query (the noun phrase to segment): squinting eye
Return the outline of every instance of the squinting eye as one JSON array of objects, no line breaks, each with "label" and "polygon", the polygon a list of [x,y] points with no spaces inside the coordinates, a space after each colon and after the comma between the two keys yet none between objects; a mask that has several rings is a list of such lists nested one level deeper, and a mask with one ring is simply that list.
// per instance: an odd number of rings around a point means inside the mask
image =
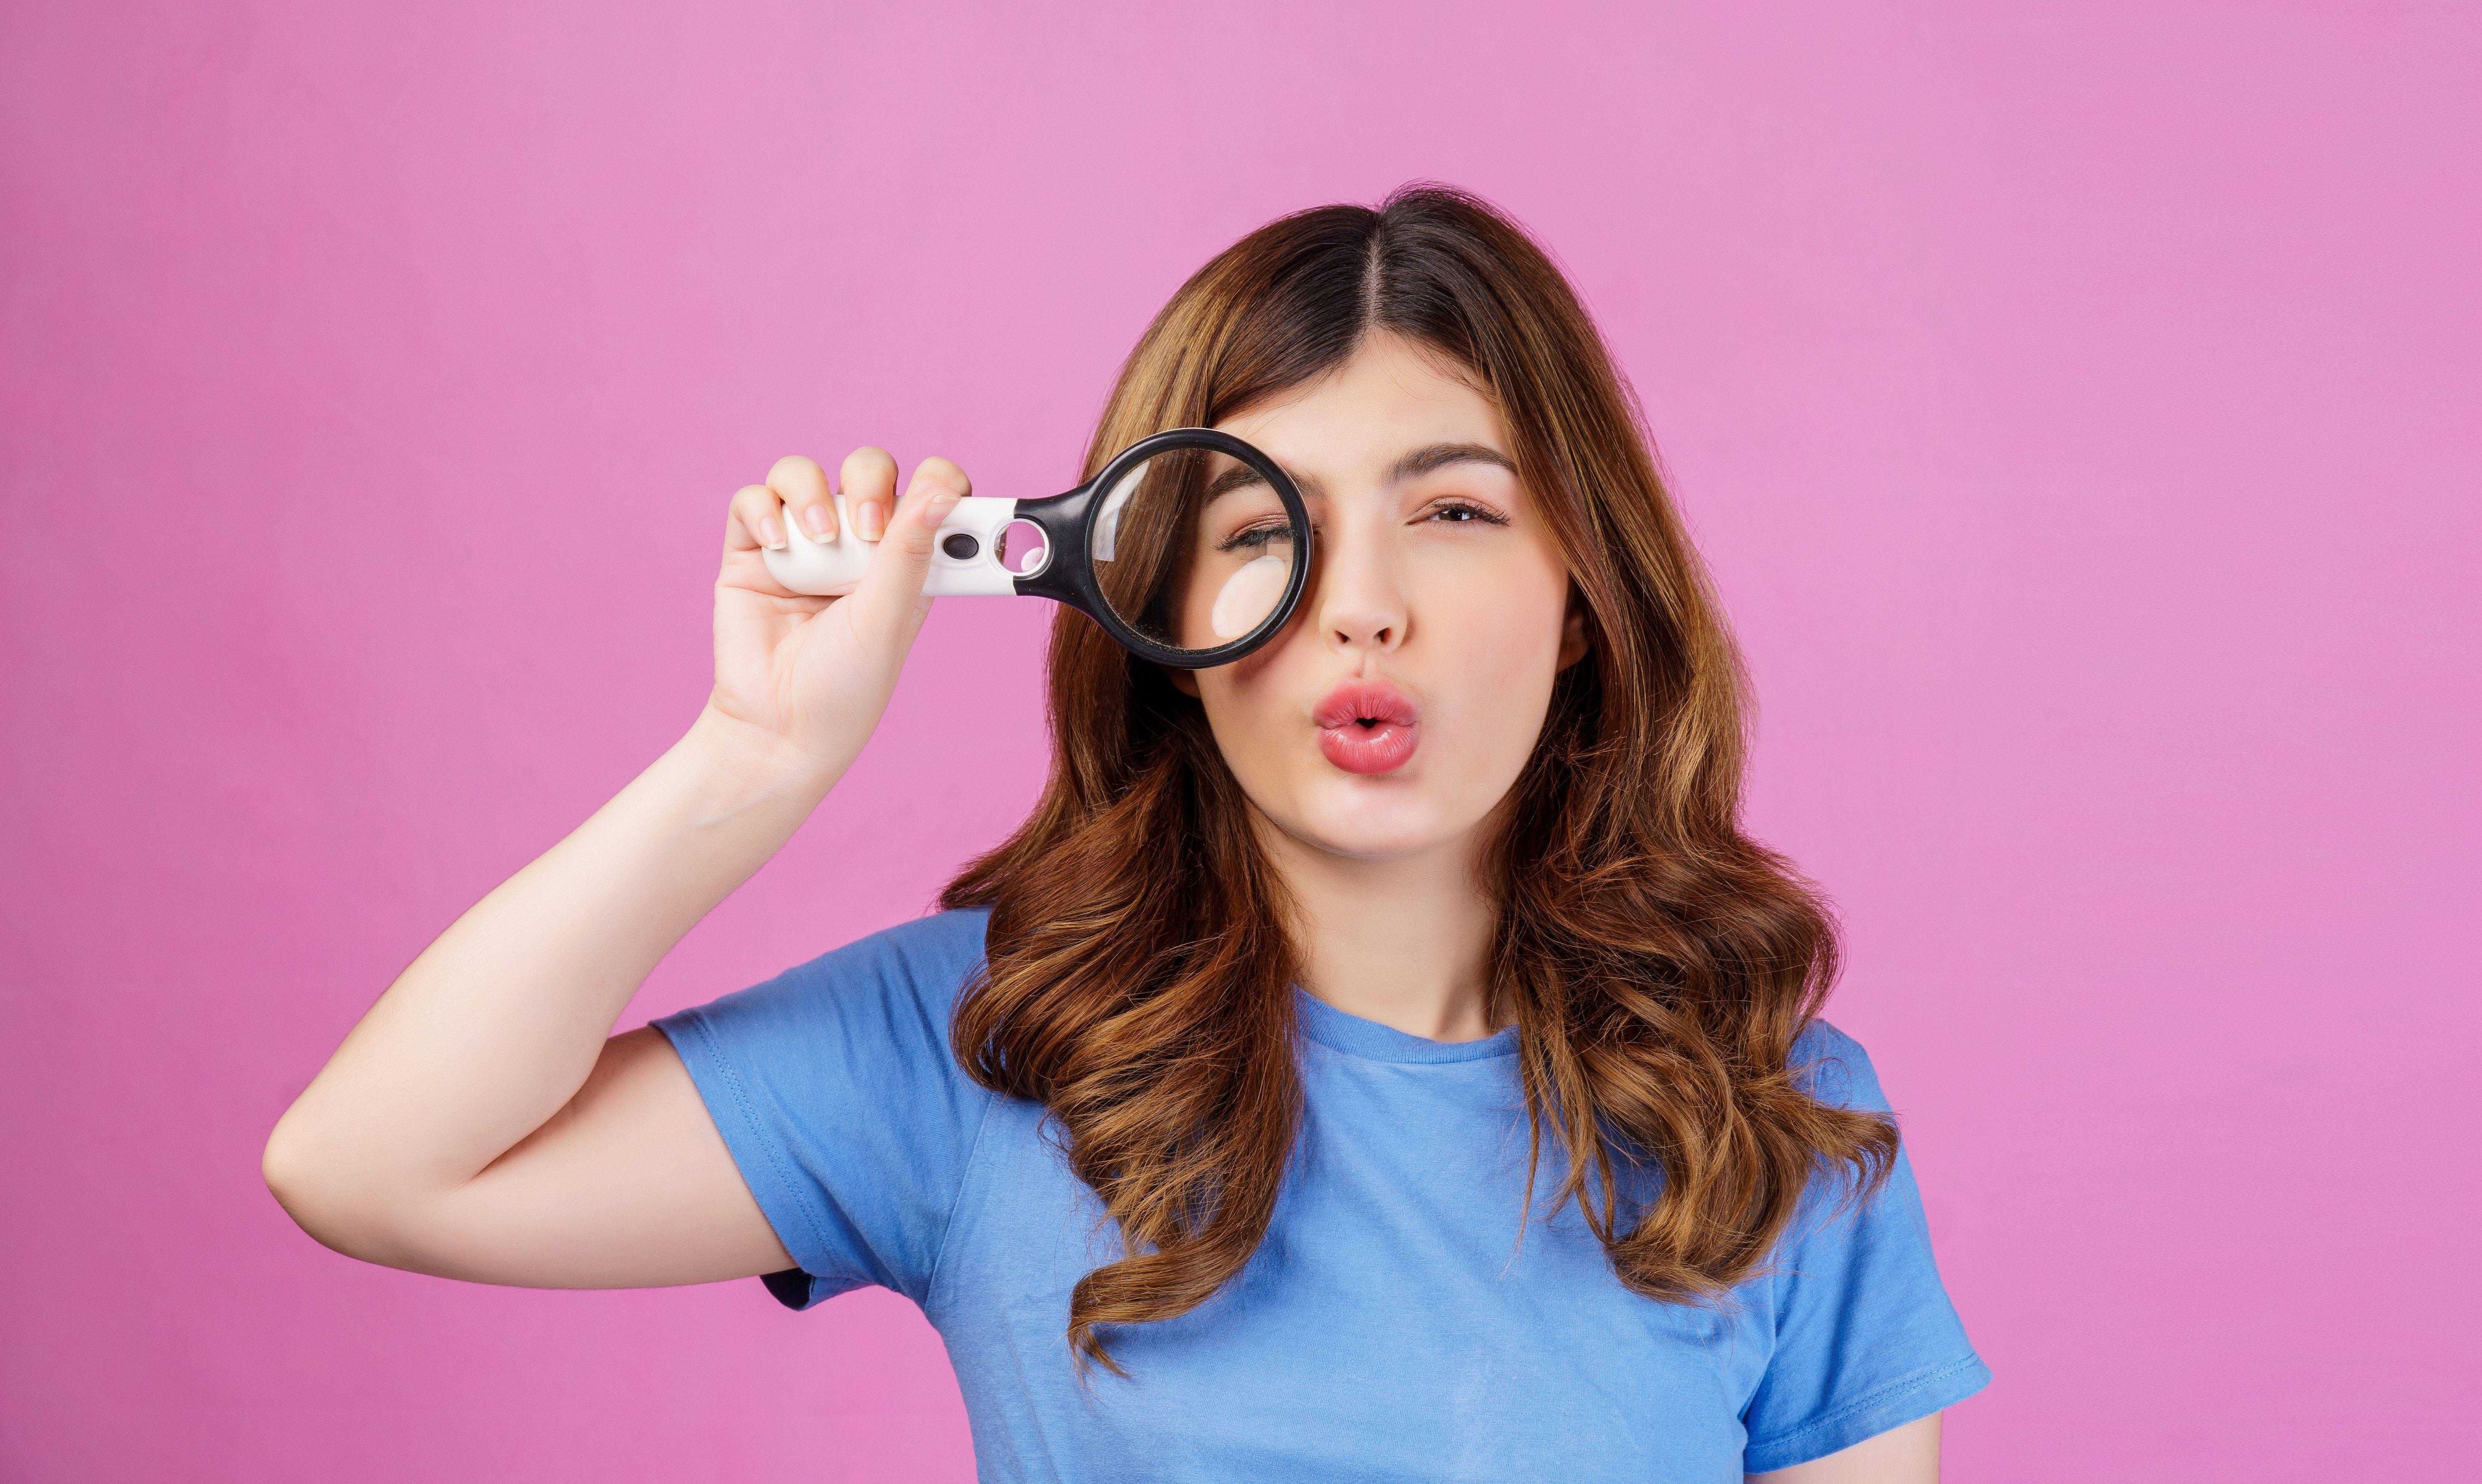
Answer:
[{"label": "squinting eye", "polygon": [[1432,512],[1434,517],[1452,523],[1485,523],[1498,525],[1506,524],[1505,518],[1483,507],[1462,502],[1456,502],[1436,508]]}]

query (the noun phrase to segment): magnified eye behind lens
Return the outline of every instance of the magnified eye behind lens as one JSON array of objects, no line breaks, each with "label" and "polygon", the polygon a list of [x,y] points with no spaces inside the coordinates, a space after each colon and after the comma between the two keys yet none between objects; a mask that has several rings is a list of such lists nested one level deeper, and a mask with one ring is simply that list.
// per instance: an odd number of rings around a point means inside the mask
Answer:
[{"label": "magnified eye behind lens", "polygon": [[[1135,655],[1161,664],[1197,668],[1241,660],[1280,633],[1305,592],[1313,529],[1291,476],[1265,454],[1231,434],[1206,428],[1177,428],[1149,435],[1119,453],[1087,483],[1044,499],[964,496],[940,523],[923,590],[928,595],[1036,595],[1076,608]],[[861,539],[848,522],[825,541],[795,531],[785,546],[761,552],[769,575],[791,592],[837,597],[856,590],[870,566],[872,543]]]},{"label": "magnified eye behind lens", "polygon": [[1303,524],[1265,474],[1239,457],[1210,447],[1172,447],[1132,466],[1100,490],[1089,526],[1088,553],[1098,592],[1116,617],[1150,643],[1188,655],[1215,651],[1244,638],[1268,621],[1291,592]]}]

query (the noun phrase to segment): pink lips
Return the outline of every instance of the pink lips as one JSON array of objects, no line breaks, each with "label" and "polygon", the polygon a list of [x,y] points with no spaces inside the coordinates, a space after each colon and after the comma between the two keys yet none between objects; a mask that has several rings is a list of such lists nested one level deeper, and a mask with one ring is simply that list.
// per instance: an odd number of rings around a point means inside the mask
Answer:
[{"label": "pink lips", "polygon": [[1393,686],[1381,680],[1347,681],[1331,690],[1312,711],[1312,718],[1319,727],[1319,743],[1324,756],[1338,768],[1360,774],[1381,774],[1402,766],[1413,753],[1417,744],[1418,712],[1413,702]]}]

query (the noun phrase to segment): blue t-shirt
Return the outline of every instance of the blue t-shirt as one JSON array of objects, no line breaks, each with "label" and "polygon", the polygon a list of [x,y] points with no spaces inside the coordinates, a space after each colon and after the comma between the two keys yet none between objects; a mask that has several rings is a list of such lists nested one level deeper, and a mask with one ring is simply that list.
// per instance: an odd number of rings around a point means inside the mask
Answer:
[{"label": "blue t-shirt", "polygon": [[[865,1284],[888,1287],[916,1301],[942,1337],[962,1386],[982,1480],[1167,1481],[1729,1480],[1824,1455],[1968,1396],[1989,1380],[1940,1282],[1908,1161],[1870,1203],[1837,1215],[1830,1181],[1816,1180],[1769,1264],[1720,1310],[1650,1301],[1624,1289],[1571,1204],[1541,1221],[1562,1164],[1546,1140],[1534,1222],[1519,1230],[1527,1148],[1513,1028],[1477,1042],[1437,1043],[1343,1012],[1299,990],[1304,1140],[1263,1242],[1236,1280],[1188,1315],[1104,1332],[1128,1380],[1096,1367],[1081,1388],[1065,1336],[1071,1285],[1120,1253],[1097,1202],[1039,1127],[1041,1106],[981,1088],[948,1048],[952,1005],[983,952],[985,910],[942,912],[862,939],[764,981],[652,1022],[679,1052],[745,1180],[800,1270],[767,1276],[771,1291],[797,1310]],[[1888,1108],[1862,1048],[1820,1022],[1796,1050],[1821,1098],[1859,1107]]]}]

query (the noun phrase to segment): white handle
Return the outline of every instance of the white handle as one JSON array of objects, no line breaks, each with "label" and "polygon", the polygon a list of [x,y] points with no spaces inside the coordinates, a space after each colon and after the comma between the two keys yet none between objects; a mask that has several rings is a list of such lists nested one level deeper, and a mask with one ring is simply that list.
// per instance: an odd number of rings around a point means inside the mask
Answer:
[{"label": "white handle", "polygon": [[[1000,534],[1014,518],[1014,498],[961,497],[935,535],[933,553],[923,590],[932,596],[1014,594],[1014,575],[1000,562]],[[791,591],[814,595],[842,595],[856,588],[877,543],[863,541],[855,534],[842,492],[835,494],[838,532],[832,540],[818,542],[802,530],[788,508],[782,514],[789,544],[783,549],[761,548],[763,560],[774,579]],[[960,558],[946,550],[955,535],[971,538],[971,554]]]}]

